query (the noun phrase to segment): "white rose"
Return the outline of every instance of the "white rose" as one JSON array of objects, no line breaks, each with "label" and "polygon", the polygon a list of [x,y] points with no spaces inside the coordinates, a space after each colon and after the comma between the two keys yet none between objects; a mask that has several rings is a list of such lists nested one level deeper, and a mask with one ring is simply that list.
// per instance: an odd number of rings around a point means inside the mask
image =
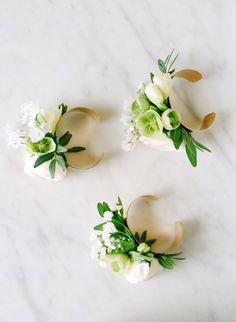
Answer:
[{"label": "white rose", "polygon": [[29,175],[32,176],[38,176],[42,178],[50,180],[57,181],[62,180],[66,173],[66,169],[64,172],[62,169],[59,165],[56,165],[55,177],[52,180],[49,170],[49,165],[50,161],[48,161],[35,168],[34,167],[35,162],[38,157],[37,155],[32,155],[28,153],[26,153],[25,156],[25,161],[24,172]]},{"label": "white rose", "polygon": [[165,99],[164,95],[162,91],[156,84],[150,83],[146,85],[145,89],[145,93],[148,98],[151,102],[157,106],[163,103],[164,99]]},{"label": "white rose", "polygon": [[178,150],[175,149],[173,142],[166,134],[162,133],[160,133],[154,138],[153,138],[142,136],[139,139],[142,143],[152,148],[162,151],[172,151],[183,152],[184,150],[184,146],[183,142]]},{"label": "white rose", "polygon": [[131,264],[129,269],[125,276],[128,282],[133,283],[137,283],[139,282],[148,280],[155,276],[164,269],[162,267],[159,263],[157,259],[153,258],[150,265],[150,267],[148,262],[140,262],[136,261]]},{"label": "white rose", "polygon": [[170,91],[172,87],[172,82],[171,75],[168,73],[159,73],[158,75],[153,77],[153,83],[158,86],[161,90],[165,97],[166,99],[169,95]]}]

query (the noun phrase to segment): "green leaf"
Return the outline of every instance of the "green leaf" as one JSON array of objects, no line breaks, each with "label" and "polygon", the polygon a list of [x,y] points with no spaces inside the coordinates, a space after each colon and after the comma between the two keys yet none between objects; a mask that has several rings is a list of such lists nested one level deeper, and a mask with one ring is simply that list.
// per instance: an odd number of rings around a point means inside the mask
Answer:
[{"label": "green leaf", "polygon": [[63,157],[64,156],[59,155],[61,156],[57,156],[56,160],[58,164],[62,169],[64,172],[66,169],[66,163]]},{"label": "green leaf", "polygon": [[62,110],[61,111],[61,115],[65,114],[67,112],[68,106],[63,103],[61,103],[58,107],[58,109]]},{"label": "green leaf", "polygon": [[190,139],[186,144],[185,148],[186,152],[187,155],[189,160],[193,167],[196,167],[197,165],[197,151],[195,146]]},{"label": "green leaf", "polygon": [[106,211],[110,211],[110,208],[106,202],[102,202],[104,203],[98,203],[97,206],[98,211],[101,217],[103,217],[103,216]]},{"label": "green leaf", "polygon": [[150,77],[152,84],[153,82],[154,75],[151,71],[150,73]]},{"label": "green leaf", "polygon": [[146,229],[142,234],[141,237],[141,242],[145,242],[147,233]]},{"label": "green leaf", "polygon": [[34,165],[34,169],[35,168],[48,161],[52,159],[55,155],[55,153],[54,152],[50,152],[52,153],[45,154],[41,156],[38,157]]},{"label": "green leaf", "polygon": [[54,139],[54,135],[51,133],[49,132],[45,134],[45,137],[48,137]]},{"label": "green leaf", "polygon": [[123,207],[118,211],[120,211],[120,215],[121,215],[123,219],[124,215],[123,205],[120,197],[118,196],[117,206]]},{"label": "green leaf", "polygon": [[182,254],[182,252],[177,252],[179,253],[165,254],[163,254],[167,257],[174,257],[178,256]]},{"label": "green leaf", "polygon": [[49,171],[52,179],[54,179],[55,175],[56,165],[56,160],[54,159],[50,162],[49,167]]},{"label": "green leaf", "polygon": [[158,65],[158,66],[161,72],[166,73],[166,67],[165,63],[162,59],[158,59],[158,63],[157,61]]},{"label": "green leaf", "polygon": [[64,146],[68,144],[72,136],[72,134],[67,131],[68,132],[64,132],[66,133],[60,137],[59,142],[60,145]]},{"label": "green leaf", "polygon": [[167,269],[173,269],[175,265],[175,262],[170,258],[165,257],[167,256],[161,256],[163,255],[157,257],[157,258],[161,266],[162,266]]},{"label": "green leaf", "polygon": [[97,230],[102,231],[103,229],[103,225],[106,223],[101,223],[103,224],[96,225],[94,228],[94,230]]},{"label": "green leaf", "polygon": [[103,217],[104,213],[103,206],[101,203],[98,203],[97,206],[98,211],[101,217]]},{"label": "green leaf", "polygon": [[182,144],[183,138],[184,137],[183,133],[181,129],[181,127],[179,127],[174,130],[173,130],[170,132],[171,138],[176,149],[178,150],[181,144]]},{"label": "green leaf", "polygon": [[193,138],[192,139],[192,140],[194,144],[199,150],[203,151],[204,150],[208,152],[211,152],[211,150],[204,146],[204,145],[197,141]]},{"label": "green leaf", "polygon": [[74,147],[67,149],[67,152],[71,153],[80,152],[86,150],[86,148],[84,147],[77,146],[75,147]]},{"label": "green leaf", "polygon": [[151,246],[154,242],[155,244],[156,239],[152,239],[145,242],[148,246]]},{"label": "green leaf", "polygon": [[168,71],[168,74],[170,70],[173,65],[178,57],[178,54],[177,54],[174,59],[173,59],[171,63],[168,67],[167,73]]},{"label": "green leaf", "polygon": [[140,238],[138,233],[137,231],[134,235],[134,238],[139,242],[140,242]]},{"label": "green leaf", "polygon": [[166,67],[167,66],[173,53],[175,49],[173,48],[170,54],[166,57],[165,62]]},{"label": "green leaf", "polygon": [[122,202],[120,197],[118,195],[118,201],[117,205],[118,205],[122,206]]},{"label": "green leaf", "polygon": [[109,205],[105,202],[103,202],[103,206],[104,212],[106,211],[110,211],[110,209]]},{"label": "green leaf", "polygon": [[57,144],[56,151],[58,153],[62,153],[67,151],[67,149],[63,146],[59,144],[58,146]]},{"label": "green leaf", "polygon": [[68,166],[67,159],[64,153],[61,153],[60,157],[61,156],[64,160],[66,168]]}]

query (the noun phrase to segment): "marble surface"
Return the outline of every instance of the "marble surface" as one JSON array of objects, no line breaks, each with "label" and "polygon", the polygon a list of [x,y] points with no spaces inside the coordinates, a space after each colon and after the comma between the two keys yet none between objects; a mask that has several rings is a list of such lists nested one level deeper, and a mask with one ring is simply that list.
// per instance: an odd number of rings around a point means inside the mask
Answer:
[{"label": "marble surface", "polygon": [[[0,322],[151,321],[235,321],[236,309],[236,257],[235,253],[236,233],[235,190],[236,142],[235,49],[235,20],[236,2],[227,0],[203,1],[162,1],[122,0],[112,1],[40,0],[1,0],[0,23],[0,55],[1,69],[0,88],[1,110],[0,127],[4,126],[16,117],[21,104],[30,100],[52,107],[63,101],[72,106],[91,106],[102,116],[102,122],[100,128],[103,139],[101,146],[105,153],[103,162],[89,171],[69,174],[63,181],[55,184],[26,176],[23,172],[23,152],[12,151],[1,139],[0,175],[1,179],[0,228]],[[157,152],[140,145],[131,153],[123,153],[120,147],[123,136],[123,129],[119,121],[124,99],[131,96],[141,80],[147,79],[150,71],[156,71],[155,58],[166,56],[173,47],[180,53],[176,68],[194,67],[203,73],[205,79],[194,87],[184,88],[199,115],[212,111],[217,111],[217,122],[209,132],[199,135],[200,140],[212,149],[212,154],[199,153],[199,165],[195,170],[189,165],[184,154]],[[181,248],[188,259],[179,264],[173,272],[165,271],[155,279],[134,286],[97,265],[90,257],[89,229],[97,222],[96,202],[103,200],[113,203],[120,194],[126,206],[134,198],[144,193],[157,193],[160,197],[159,209],[164,216],[183,221],[185,226],[185,236]]]}]

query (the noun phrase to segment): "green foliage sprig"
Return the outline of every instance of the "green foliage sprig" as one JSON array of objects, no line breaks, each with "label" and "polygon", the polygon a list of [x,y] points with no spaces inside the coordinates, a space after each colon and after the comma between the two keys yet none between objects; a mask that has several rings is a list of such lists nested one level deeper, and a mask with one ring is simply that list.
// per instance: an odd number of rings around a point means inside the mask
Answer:
[{"label": "green foliage sprig", "polygon": [[[124,216],[124,211],[122,203],[120,198],[118,196],[117,207],[115,210],[112,210],[106,202],[101,202],[97,204],[97,209],[99,214],[104,221],[93,228],[98,232],[98,238],[103,244],[102,238],[102,234],[104,226],[109,222],[113,224],[116,230],[110,233],[110,239],[114,247],[109,251],[109,254],[125,254],[129,256],[132,261],[142,261],[146,262],[150,264],[152,259],[156,258],[162,267],[169,269],[173,269],[176,264],[175,261],[185,259],[182,257],[178,257],[182,254],[181,252],[172,254],[164,254],[155,253],[151,251],[151,246],[155,243],[156,239],[147,239],[147,231],[144,231],[140,236],[137,232],[133,235],[127,224],[127,220]],[[104,220],[105,214],[108,212],[112,214],[110,220]],[[101,231],[101,236],[99,233]]]},{"label": "green foliage sprig", "polygon": [[[69,143],[72,137],[72,134],[67,131],[60,137],[56,134],[48,133],[44,136],[47,138],[51,138],[54,142],[56,146],[55,151],[41,155],[37,158],[35,162],[34,167],[35,168],[48,161],[50,161],[49,167],[49,171],[52,179],[55,177],[56,165],[60,166],[63,171],[65,171],[68,166],[67,158],[66,157],[65,153],[77,153],[86,150],[86,148],[85,147],[77,146],[70,148],[65,147],[69,144]],[[61,103],[58,107],[61,111],[61,115],[65,114],[68,108],[64,103]]]},{"label": "green foliage sprig", "polygon": [[[163,133],[165,133],[173,142],[175,149],[178,150],[183,142],[187,157],[193,167],[197,167],[197,151],[205,152],[203,151],[211,152],[210,149],[205,146],[199,142],[192,136],[192,132],[183,125],[180,120],[178,127],[170,130],[170,129],[163,128]],[[136,100],[132,102],[131,108],[133,115],[134,119],[134,123],[136,127],[140,127],[140,121],[135,124],[136,120],[140,120],[140,116],[144,115],[148,111],[153,111],[157,112],[161,119],[167,108],[173,110],[170,104],[169,97],[165,98],[162,104],[156,105],[150,101],[145,92],[146,91],[140,92],[140,89],[137,93]],[[173,66],[176,61],[178,54],[174,56],[174,48],[169,55],[164,59],[158,59],[157,62],[158,67],[161,73],[170,74],[172,79],[174,77],[175,69]],[[153,119],[146,127],[154,131],[153,125],[155,116],[153,116]],[[150,72],[150,77],[153,84],[154,73]],[[143,122],[147,120],[141,118]],[[137,129],[138,133],[140,131]]]}]

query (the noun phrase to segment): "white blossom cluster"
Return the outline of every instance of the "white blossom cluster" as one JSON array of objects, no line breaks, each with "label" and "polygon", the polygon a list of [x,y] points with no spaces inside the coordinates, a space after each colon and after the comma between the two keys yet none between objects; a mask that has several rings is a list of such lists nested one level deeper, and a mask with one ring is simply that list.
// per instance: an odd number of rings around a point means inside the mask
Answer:
[{"label": "white blossom cluster", "polygon": [[103,257],[108,254],[112,252],[113,250],[121,248],[119,244],[121,240],[121,239],[125,239],[125,237],[116,238],[112,237],[111,233],[117,232],[117,230],[115,226],[111,221],[113,216],[113,212],[111,211],[107,211],[104,213],[103,220],[104,224],[103,226],[103,230],[101,231],[96,231],[98,232],[93,231],[91,236],[90,239],[95,242],[94,243],[94,248],[93,246],[91,256],[98,259],[102,260]]},{"label": "white blossom cluster", "polygon": [[134,120],[132,115],[131,110],[132,99],[131,99],[124,101],[123,112],[123,113],[121,117],[121,121],[125,126],[126,127],[125,134],[125,139],[122,143],[122,149],[125,151],[130,151],[134,149],[137,139],[138,141],[139,135],[138,131],[135,127]]},{"label": "white blossom cluster", "polygon": [[5,131],[8,144],[16,147],[23,143],[29,138],[33,143],[40,141],[44,137],[47,132],[52,132],[61,114],[60,109],[46,109],[40,108],[38,104],[31,102],[23,104],[20,108],[20,126],[15,129],[8,125],[5,127]]}]

